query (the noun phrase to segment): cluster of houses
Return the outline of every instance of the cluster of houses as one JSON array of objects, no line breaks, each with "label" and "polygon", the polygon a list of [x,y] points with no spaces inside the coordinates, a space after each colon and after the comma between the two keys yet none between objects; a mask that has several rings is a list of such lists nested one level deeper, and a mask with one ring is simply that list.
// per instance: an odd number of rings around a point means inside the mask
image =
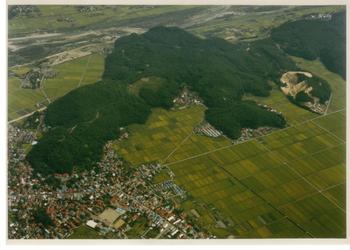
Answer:
[{"label": "cluster of houses", "polygon": [[208,123],[207,122],[203,122],[194,128],[194,132],[197,134],[204,135],[210,137],[218,137],[222,135],[222,132],[218,130],[214,127]]},{"label": "cluster of houses", "polygon": [[57,22],[66,22],[70,23],[74,21],[75,20],[71,17],[67,16],[60,16],[62,17],[58,17],[57,20],[56,18]]},{"label": "cluster of houses", "polygon": [[[171,181],[163,183],[163,190],[159,190],[152,181],[155,175],[159,173],[164,167],[159,164],[145,164],[138,167],[132,167],[122,161],[117,155],[111,143],[107,143],[103,156],[96,169],[70,174],[59,174],[49,177],[44,177],[39,174],[34,174],[30,166],[22,159],[15,160],[18,153],[16,145],[23,142],[23,138],[29,139],[28,143],[36,141],[31,132],[23,129],[20,134],[17,128],[10,126],[9,137],[9,147],[11,152],[9,166],[9,189],[8,193],[9,215],[9,227],[8,234],[11,239],[68,238],[78,226],[85,225],[96,231],[101,235],[116,238],[128,238],[128,231],[132,229],[132,225],[142,217],[147,218],[148,228],[155,228],[159,229],[158,238],[205,238],[210,236],[188,222],[186,214],[176,210],[177,204],[170,194],[178,198],[184,195],[184,191]],[[44,208],[47,214],[52,221],[54,225],[43,225],[35,221],[33,213],[40,208]],[[31,136],[26,138],[25,133]]]},{"label": "cluster of houses", "polygon": [[241,136],[237,139],[233,140],[233,144],[237,144],[251,139],[254,138],[262,136],[270,133],[274,130],[276,130],[276,128],[268,127],[260,127],[255,129],[247,128],[242,128],[241,131]]},{"label": "cluster of houses", "polygon": [[311,14],[305,17],[306,20],[323,20],[328,21],[332,19],[332,14],[328,13],[319,13],[317,14]]},{"label": "cluster of houses", "polygon": [[41,87],[42,82],[44,78],[54,78],[56,75],[58,73],[51,68],[46,65],[42,65],[41,67],[34,68],[27,72],[23,74],[16,74],[16,76],[20,78],[21,83],[21,87],[24,88],[36,89]]},{"label": "cluster of houses", "polygon": [[328,101],[324,104],[322,104],[316,101],[312,102],[309,102],[303,103],[304,106],[314,112],[318,114],[324,114],[327,108]]},{"label": "cluster of houses", "polygon": [[155,185],[156,190],[160,191],[164,197],[171,197],[178,196],[184,198],[186,197],[186,192],[180,187],[176,184],[175,184],[173,180],[167,180],[162,183],[160,183],[157,185]]},{"label": "cluster of houses", "polygon": [[[259,127],[255,129],[249,128],[242,128],[240,137],[232,141],[234,145],[248,140],[266,135],[277,129],[278,128],[268,127]],[[258,103],[257,105],[260,107],[265,109],[271,112],[278,113],[276,114],[282,115],[282,113],[273,108],[268,106],[268,105]]]},{"label": "cluster of houses", "polygon": [[258,103],[257,105],[260,107],[265,109],[269,111],[269,112],[273,112],[278,114],[281,115],[282,115],[282,113],[271,107],[265,104],[262,104]]},{"label": "cluster of houses", "polygon": [[193,104],[197,105],[202,104],[202,101],[199,96],[195,93],[191,91],[189,91],[187,87],[184,87],[183,91],[181,92],[179,96],[173,99],[173,103],[178,106],[183,107],[183,108]]},{"label": "cluster of houses", "polygon": [[24,160],[25,156],[25,151],[23,146],[25,145],[36,144],[36,135],[34,132],[25,130],[11,125],[10,123],[8,126],[8,156],[9,164],[16,164]]}]

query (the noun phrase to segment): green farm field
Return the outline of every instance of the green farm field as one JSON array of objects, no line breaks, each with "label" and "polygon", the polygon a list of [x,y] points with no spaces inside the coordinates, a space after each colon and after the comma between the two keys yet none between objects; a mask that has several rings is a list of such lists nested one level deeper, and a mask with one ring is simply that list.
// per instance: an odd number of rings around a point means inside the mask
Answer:
[{"label": "green farm field", "polygon": [[103,237],[96,231],[88,227],[89,226],[82,225],[75,229],[73,233],[69,236],[69,239],[103,239]]},{"label": "green farm field", "polygon": [[[60,64],[53,66],[53,70],[55,70],[57,74],[53,79],[45,79],[41,89],[24,89],[20,87],[20,80],[16,77],[10,77],[8,81],[8,119],[12,120],[34,111],[38,109],[37,103],[41,103],[43,105],[48,105],[47,97],[50,101],[50,102],[64,95],[70,91],[80,86],[94,83],[101,79],[104,67],[104,55],[96,54],[92,54],[87,56],[79,58]],[[14,72],[18,73],[28,71],[27,66],[22,68],[15,68]]]},{"label": "green farm field", "polygon": [[151,115],[145,125],[131,125],[128,129],[132,135],[132,137],[115,144],[116,149],[123,158],[134,165],[138,165],[144,163],[158,161],[165,161],[178,145],[179,146],[192,135],[194,126],[198,124],[203,120],[204,108],[203,106],[195,106],[190,108],[176,111],[167,111],[163,109],[154,109]]},{"label": "green farm field", "polygon": [[99,54],[93,54],[63,63],[55,66],[54,70],[58,72],[56,78],[44,80],[43,88],[47,95],[50,100],[52,101],[62,96],[72,90],[81,86],[94,83],[101,79],[102,74],[104,69],[104,56]]},{"label": "green farm field", "polygon": [[45,97],[39,89],[34,90],[30,89],[24,89],[20,87],[20,80],[15,77],[10,77],[8,80],[8,119],[11,120],[37,109],[36,104],[39,103],[45,103]]},{"label": "green farm field", "polygon": [[[294,58],[300,67],[324,78],[332,85],[334,100],[340,98],[344,101],[331,102],[327,115],[318,115],[293,105],[278,89],[274,89],[270,98],[254,98],[260,102],[267,104],[282,112],[288,120],[288,127],[236,145],[224,137],[218,138],[210,138],[192,133],[193,126],[203,119],[204,106],[193,106],[186,109],[168,111],[156,109],[145,125],[138,125],[130,128],[131,134],[130,138],[115,144],[119,154],[133,165],[138,165],[145,162],[156,161],[163,163],[175,173],[174,181],[187,191],[188,197],[181,207],[186,212],[196,209],[200,216],[196,222],[218,237],[255,238],[341,238],[346,236],[345,191],[346,187],[345,142],[345,101],[342,89],[346,84],[340,77],[328,71],[317,61],[312,62]],[[155,178],[156,184],[170,178],[165,171]],[[226,227],[217,227],[217,213],[222,214]]]},{"label": "green farm field", "polygon": [[[212,151],[168,164],[175,174],[177,183],[186,189],[195,198],[211,204],[219,209],[234,221],[233,234],[242,237],[304,237],[345,237],[345,192],[341,195],[334,190],[345,187],[345,143],[332,134],[319,127],[316,123],[328,118],[327,115],[252,141]],[[274,214],[276,222],[273,220],[268,223],[261,222],[261,217],[270,213]],[[277,235],[273,230],[275,223],[283,225],[284,230],[279,230]],[[309,208],[306,204],[316,202],[319,206]],[[337,219],[334,224],[330,223],[335,214]],[[311,219],[311,215],[316,217],[320,216],[321,220]],[[308,210],[309,215],[299,216]],[[295,225],[306,225],[301,228]],[[322,229],[319,225],[327,225]],[[334,192],[339,195],[330,195]],[[245,232],[246,227],[251,229]]]}]

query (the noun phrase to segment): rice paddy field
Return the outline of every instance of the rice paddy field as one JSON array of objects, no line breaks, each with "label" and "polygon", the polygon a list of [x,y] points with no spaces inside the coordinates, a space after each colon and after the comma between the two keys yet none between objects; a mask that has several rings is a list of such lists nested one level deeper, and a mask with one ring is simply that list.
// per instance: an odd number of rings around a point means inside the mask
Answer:
[{"label": "rice paddy field", "polygon": [[115,144],[116,149],[124,159],[134,165],[139,165],[143,163],[158,161],[165,161],[172,152],[192,135],[193,131],[193,127],[203,120],[204,108],[203,106],[196,106],[189,109],[185,109],[176,111],[167,111],[163,109],[154,109],[147,121],[145,125],[131,125],[128,129],[132,135],[132,137]]},{"label": "rice paddy field", "polygon": [[75,88],[94,83],[99,80],[100,80],[104,69],[104,56],[100,54],[92,54],[87,56],[83,57],[54,66],[54,70],[58,73],[57,76],[51,79],[46,79],[43,84],[43,88],[47,95],[50,100],[52,101],[62,96]]},{"label": "rice paddy field", "polygon": [[39,89],[34,90],[30,89],[24,89],[20,87],[20,80],[15,77],[10,77],[8,80],[8,119],[11,120],[31,112],[37,109],[36,103],[45,103],[45,98]]},{"label": "rice paddy field", "polygon": [[[194,208],[198,213],[197,222],[217,237],[254,238],[341,238],[346,237],[346,169],[345,122],[346,118],[344,93],[345,81],[328,71],[317,61],[311,62],[294,58],[304,70],[308,70],[328,80],[332,86],[333,96],[327,115],[317,115],[291,104],[276,88],[272,93],[272,98],[261,99],[260,101],[274,107],[286,116],[289,126],[266,135],[235,145],[225,137],[213,138],[197,135],[191,132],[194,125],[203,119],[204,108],[200,106],[192,106],[186,109],[166,111],[159,109],[155,110],[146,124],[130,127],[131,137],[116,144],[117,152],[133,165],[138,165],[144,162],[157,161],[163,163],[175,173],[174,181],[187,191],[188,198],[182,203],[182,209],[190,214]],[[154,178],[157,184],[169,178],[165,172]],[[219,219],[224,222],[224,226],[218,224]]]},{"label": "rice paddy field", "polygon": [[[41,104],[40,107],[48,105],[48,103],[62,96],[72,90],[80,86],[93,83],[101,79],[104,67],[104,55],[98,54],[92,54],[87,56],[79,58],[60,64],[53,66],[53,70],[57,73],[55,77],[50,79],[45,79],[40,89],[25,89],[20,87],[20,79],[16,77],[10,77],[8,81],[8,120],[12,120],[39,109],[37,104]],[[25,67],[15,68],[13,72],[20,73],[28,71],[28,67],[24,66]]]}]

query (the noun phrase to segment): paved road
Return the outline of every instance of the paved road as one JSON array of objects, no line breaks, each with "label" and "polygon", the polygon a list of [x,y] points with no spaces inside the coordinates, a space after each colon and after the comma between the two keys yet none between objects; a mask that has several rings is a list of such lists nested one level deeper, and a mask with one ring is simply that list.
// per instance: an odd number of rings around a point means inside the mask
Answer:
[{"label": "paved road", "polygon": [[17,118],[12,120],[8,122],[8,124],[15,123],[13,122],[19,121],[25,118],[29,117],[34,114],[34,113],[38,111],[42,111],[46,109],[48,107],[45,107],[41,108],[32,112]]}]

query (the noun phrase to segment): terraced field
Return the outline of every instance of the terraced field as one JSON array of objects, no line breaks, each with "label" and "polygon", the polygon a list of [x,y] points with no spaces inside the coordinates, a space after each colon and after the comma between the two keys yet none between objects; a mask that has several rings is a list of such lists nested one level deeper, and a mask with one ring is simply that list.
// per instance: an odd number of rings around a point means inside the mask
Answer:
[{"label": "terraced field", "polygon": [[[258,238],[302,237],[323,238],[340,238],[346,236],[345,192],[346,188],[345,141],[345,101],[342,89],[346,84],[343,80],[325,69],[319,62],[309,62],[295,58],[302,67],[328,80],[332,86],[334,99],[342,99],[331,103],[327,114],[322,116],[311,113],[292,104],[276,88],[272,94],[272,98],[256,98],[284,113],[290,126],[267,135],[235,145],[224,137],[215,139],[193,134],[191,128],[203,119],[203,107],[192,107],[179,111],[155,110],[146,125],[131,127],[131,137],[116,145],[117,151],[128,161],[135,165],[151,161],[162,162],[175,173],[174,181],[186,190],[189,198],[182,205],[182,209],[188,212],[195,208],[199,215],[198,222],[208,230],[219,237]],[[155,182],[161,182],[170,178],[165,172],[155,178]],[[218,226],[218,213],[226,226]]]},{"label": "terraced field", "polygon": [[[104,67],[104,56],[99,54],[94,54],[80,58],[57,65],[52,68],[58,73],[54,78],[44,80],[42,89],[24,89],[20,87],[20,81],[18,78],[14,77],[9,78],[8,85],[8,119],[12,120],[38,109],[37,103],[40,103],[46,106],[50,99],[50,102],[76,88],[87,84],[91,84],[101,79]],[[15,70],[17,73],[22,70],[21,68]]]}]

